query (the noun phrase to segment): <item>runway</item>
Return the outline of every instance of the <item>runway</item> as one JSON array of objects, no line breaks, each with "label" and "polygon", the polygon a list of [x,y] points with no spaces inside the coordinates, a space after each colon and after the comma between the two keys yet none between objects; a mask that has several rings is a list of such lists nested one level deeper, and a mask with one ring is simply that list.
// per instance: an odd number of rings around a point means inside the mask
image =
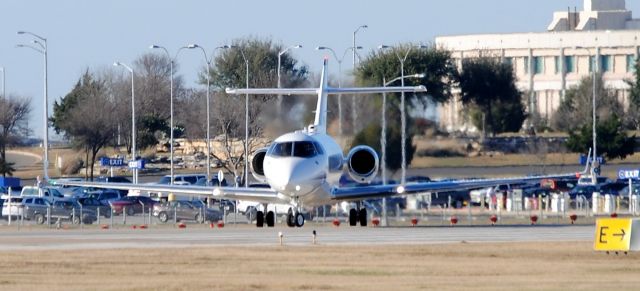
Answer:
[{"label": "runway", "polygon": [[316,243],[320,245],[338,246],[343,245],[394,245],[445,244],[466,242],[471,243],[494,242],[542,242],[565,241],[589,241],[593,239],[594,226],[516,226],[436,227],[364,228],[334,227],[320,227],[286,228],[282,227],[258,229],[248,226],[241,226],[210,229],[199,226],[185,229],[164,228],[160,229],[78,230],[0,230],[0,250],[6,251],[21,250],[58,250],[91,249],[144,248],[205,247],[218,246],[279,246],[278,233],[283,233],[283,244],[294,246],[312,246],[312,230],[317,232]]}]

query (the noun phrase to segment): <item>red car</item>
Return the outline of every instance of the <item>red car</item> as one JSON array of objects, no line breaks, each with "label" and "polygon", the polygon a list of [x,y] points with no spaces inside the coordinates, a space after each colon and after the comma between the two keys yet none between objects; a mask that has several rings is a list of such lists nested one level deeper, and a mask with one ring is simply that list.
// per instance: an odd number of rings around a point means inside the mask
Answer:
[{"label": "red car", "polygon": [[127,215],[133,215],[138,214],[143,212],[143,205],[144,207],[144,213],[148,213],[149,211],[157,202],[148,197],[144,196],[126,196],[119,199],[114,200],[110,201],[110,206],[111,204],[113,214],[118,215],[123,213],[123,209],[127,209],[126,210]]}]

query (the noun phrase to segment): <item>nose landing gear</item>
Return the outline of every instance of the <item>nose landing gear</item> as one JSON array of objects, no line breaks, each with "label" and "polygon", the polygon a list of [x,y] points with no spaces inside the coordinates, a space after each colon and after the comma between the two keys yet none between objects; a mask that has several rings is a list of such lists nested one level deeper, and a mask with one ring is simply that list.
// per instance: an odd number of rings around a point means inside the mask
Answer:
[{"label": "nose landing gear", "polygon": [[305,222],[305,218],[303,214],[299,212],[295,212],[295,214],[290,208],[290,210],[287,216],[287,226],[292,227],[301,227],[303,226]]}]

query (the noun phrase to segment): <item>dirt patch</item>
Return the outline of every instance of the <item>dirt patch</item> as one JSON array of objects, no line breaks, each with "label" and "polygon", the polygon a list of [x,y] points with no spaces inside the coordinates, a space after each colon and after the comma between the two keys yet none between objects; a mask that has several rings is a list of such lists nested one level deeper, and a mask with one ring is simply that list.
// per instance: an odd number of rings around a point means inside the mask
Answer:
[{"label": "dirt patch", "polygon": [[81,290],[92,289],[115,290],[192,290],[196,289],[221,290],[431,290],[499,290],[636,289],[640,284],[640,279],[637,275],[640,270],[639,254],[621,255],[609,255],[593,252],[591,242],[564,242],[560,243],[505,243],[485,244],[467,243],[440,245],[343,247],[231,247],[172,249],[143,249],[13,252],[2,252],[0,256],[0,289],[23,290],[39,289],[56,290]]}]

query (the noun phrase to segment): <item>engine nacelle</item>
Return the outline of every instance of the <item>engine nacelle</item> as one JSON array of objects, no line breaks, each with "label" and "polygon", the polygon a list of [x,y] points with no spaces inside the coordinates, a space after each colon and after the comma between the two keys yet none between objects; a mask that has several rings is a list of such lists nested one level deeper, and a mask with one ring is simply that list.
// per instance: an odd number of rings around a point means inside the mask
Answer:
[{"label": "engine nacelle", "polygon": [[375,177],[379,167],[379,159],[377,154],[374,149],[368,146],[361,145],[351,149],[347,156],[346,160],[349,176],[358,183],[370,183]]},{"label": "engine nacelle", "polygon": [[254,152],[251,158],[251,162],[250,164],[253,177],[260,182],[263,183],[266,181],[263,164],[264,166],[264,159],[265,159],[268,148],[263,148]]}]

